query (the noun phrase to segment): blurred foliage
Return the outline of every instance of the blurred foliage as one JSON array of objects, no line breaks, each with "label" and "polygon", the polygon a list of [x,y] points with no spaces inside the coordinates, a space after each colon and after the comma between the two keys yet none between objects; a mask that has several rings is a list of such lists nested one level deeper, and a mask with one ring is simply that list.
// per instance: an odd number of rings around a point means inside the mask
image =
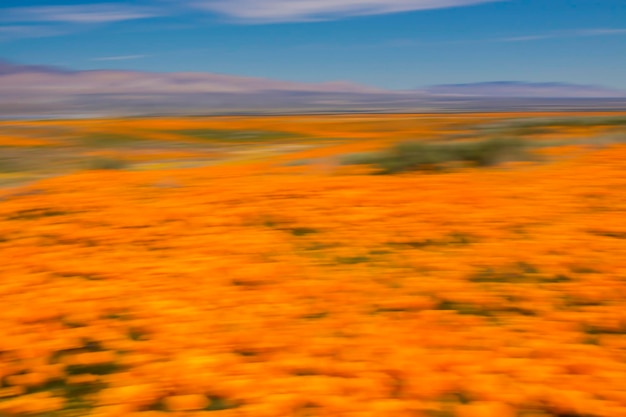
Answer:
[{"label": "blurred foliage", "polygon": [[516,138],[494,138],[480,141],[440,143],[412,142],[403,142],[384,152],[369,154],[352,155],[343,159],[343,164],[369,164],[376,165],[380,170],[380,174],[392,174],[416,170],[428,170],[432,171],[441,170],[454,163],[463,163],[470,166],[486,167],[496,165],[503,162],[525,160],[532,158],[527,151],[529,144],[523,140]]}]

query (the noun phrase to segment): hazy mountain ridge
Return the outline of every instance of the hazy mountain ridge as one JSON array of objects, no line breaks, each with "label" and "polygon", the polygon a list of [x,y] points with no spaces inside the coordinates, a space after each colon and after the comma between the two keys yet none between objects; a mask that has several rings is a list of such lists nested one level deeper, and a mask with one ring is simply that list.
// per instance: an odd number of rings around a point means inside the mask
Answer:
[{"label": "hazy mountain ridge", "polygon": [[485,82],[465,84],[451,84],[435,86],[426,88],[425,91],[437,95],[442,94],[461,95],[511,97],[557,97],[600,98],[619,98],[626,97],[626,91],[597,86],[581,85],[568,83],[552,82],[546,82],[538,83],[514,81],[498,81],[496,82]]},{"label": "hazy mountain ridge", "polygon": [[495,82],[442,85],[413,90],[386,90],[342,81],[318,83],[307,83],[210,73],[166,73],[111,70],[76,71],[53,67],[30,65],[19,65],[0,60],[0,115],[92,113],[121,114],[170,113],[261,112],[274,111],[278,112],[317,111],[417,111],[529,109],[547,107],[562,108],[566,107],[620,110],[626,109],[626,92],[609,88],[561,83]]}]

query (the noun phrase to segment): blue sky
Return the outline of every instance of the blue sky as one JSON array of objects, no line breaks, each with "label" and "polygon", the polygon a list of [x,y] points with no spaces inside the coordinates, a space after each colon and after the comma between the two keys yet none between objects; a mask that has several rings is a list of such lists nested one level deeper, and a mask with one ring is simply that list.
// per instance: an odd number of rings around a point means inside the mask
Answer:
[{"label": "blue sky", "polygon": [[0,7],[0,58],[19,63],[53,65],[79,69],[123,69],[166,72],[211,72],[303,82],[321,82],[343,80],[389,89],[407,89],[439,84],[513,80],[536,82],[562,82],[599,85],[626,89],[626,0],[230,0],[138,0],[134,1],[42,0],[2,0]]}]

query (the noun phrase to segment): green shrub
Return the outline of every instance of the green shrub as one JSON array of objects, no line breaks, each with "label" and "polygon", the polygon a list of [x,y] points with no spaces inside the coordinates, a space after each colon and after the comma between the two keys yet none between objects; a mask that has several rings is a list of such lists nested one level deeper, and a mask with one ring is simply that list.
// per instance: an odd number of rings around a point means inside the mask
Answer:
[{"label": "green shrub", "polygon": [[0,173],[13,173],[22,171],[27,170],[23,163],[23,161],[21,161],[16,158],[5,157],[0,157]]},{"label": "green shrub", "polygon": [[479,128],[484,131],[500,132],[525,134],[541,133],[548,132],[551,128],[564,127],[581,127],[604,126],[614,126],[612,127],[626,126],[626,116],[587,116],[583,117],[562,117],[558,118],[552,117],[542,117],[526,118],[502,121],[481,126]]},{"label": "green shrub", "polygon": [[401,143],[386,152],[379,153],[350,155],[343,159],[343,164],[368,164],[377,166],[382,174],[389,174],[417,170],[437,171],[454,166],[477,166],[481,167],[492,166],[505,161],[529,159],[529,155],[526,151],[527,143],[519,138],[496,138],[479,141],[442,143],[424,142],[409,142]]},{"label": "green shrub", "polygon": [[291,167],[296,167],[309,165],[314,161],[311,159],[296,159],[298,160],[294,160],[288,161],[282,164],[282,166]]},{"label": "green shrub", "polygon": [[76,138],[76,142],[82,146],[99,148],[122,147],[126,147],[141,144],[145,144],[148,140],[136,136],[112,133],[95,133]]},{"label": "green shrub", "polygon": [[342,157],[341,162],[342,165],[366,165],[373,164],[384,155],[384,153],[378,152],[363,152],[361,153],[357,153],[345,155]]},{"label": "green shrub", "polygon": [[626,143],[626,132],[616,132],[616,133],[599,136],[594,137],[586,138],[578,142],[587,145],[597,148],[601,148],[614,145]]},{"label": "green shrub", "polygon": [[294,139],[298,138],[302,135],[295,134],[287,132],[258,130],[242,130],[220,129],[182,129],[170,131],[171,132],[189,137],[195,139],[214,141],[239,142],[247,142]]},{"label": "green shrub", "polygon": [[96,157],[89,160],[87,165],[87,169],[92,170],[119,170],[124,169],[128,167],[128,162],[122,159],[117,158],[105,157]]},{"label": "green shrub", "polygon": [[526,152],[527,143],[521,139],[515,138],[495,138],[473,143],[460,144],[456,146],[456,153],[460,160],[470,162],[478,166],[491,166],[506,161],[523,159],[527,158]]}]

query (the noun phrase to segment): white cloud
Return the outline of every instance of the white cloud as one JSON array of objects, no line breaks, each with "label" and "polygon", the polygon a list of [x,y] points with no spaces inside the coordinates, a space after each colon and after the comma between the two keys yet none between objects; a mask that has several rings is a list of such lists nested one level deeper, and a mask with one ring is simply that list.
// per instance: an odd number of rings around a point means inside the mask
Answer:
[{"label": "white cloud", "polygon": [[2,9],[0,16],[0,22],[6,22],[26,24],[31,23],[96,24],[142,19],[170,15],[189,9],[196,11],[200,10],[217,14],[240,23],[266,23],[331,20],[354,16],[385,14],[476,5],[484,3],[506,1],[510,0],[144,0],[142,4],[131,4],[124,2],[109,2],[89,4],[11,7]]},{"label": "white cloud", "polygon": [[613,35],[626,34],[626,28],[602,28],[598,29],[590,29],[580,30],[573,32],[574,35],[579,36],[596,36]]},{"label": "white cloud", "polygon": [[530,35],[513,37],[499,38],[492,40],[498,42],[521,42],[541,40],[549,39],[566,38],[591,37],[598,36],[606,36],[626,34],[626,28],[598,28],[596,29],[582,29],[567,31],[546,33],[544,34]]},{"label": "white cloud", "polygon": [[432,9],[438,9],[473,5],[506,0],[191,0],[190,6],[217,13],[242,22],[262,23],[330,20],[353,16],[376,15]]},{"label": "white cloud", "polygon": [[165,8],[150,7],[120,3],[97,3],[98,4],[40,6],[0,8],[0,41],[9,41],[22,38],[46,37],[63,35],[83,30],[94,25],[164,16],[169,13]]},{"label": "white cloud", "polygon": [[0,26],[0,41],[6,41],[27,38],[33,38],[55,36],[61,35],[67,32],[66,28],[62,28],[54,25],[9,25],[5,26]]},{"label": "white cloud", "polygon": [[558,37],[562,37],[563,36],[558,36],[547,34],[549,35],[530,35],[511,37],[501,38],[495,39],[495,41],[500,42],[522,42],[547,39]]},{"label": "white cloud", "polygon": [[11,22],[52,22],[81,24],[96,23],[106,23],[147,18],[159,16],[160,14],[157,10],[150,8],[129,5],[121,3],[102,3],[98,4],[72,5],[37,6],[29,7],[19,7],[4,9],[0,17],[0,21]]}]

